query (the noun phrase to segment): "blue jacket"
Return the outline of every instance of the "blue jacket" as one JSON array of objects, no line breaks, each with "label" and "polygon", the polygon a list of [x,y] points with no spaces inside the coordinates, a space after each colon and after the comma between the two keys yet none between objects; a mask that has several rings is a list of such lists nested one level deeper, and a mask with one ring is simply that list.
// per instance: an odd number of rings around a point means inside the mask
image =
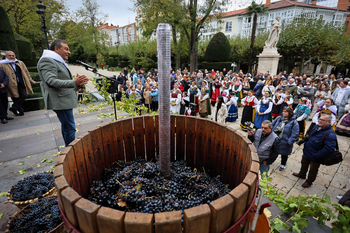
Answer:
[{"label": "blue jacket", "polygon": [[256,96],[262,95],[261,94],[261,92],[264,86],[264,84],[262,83],[257,83],[254,88],[253,91],[254,91]]},{"label": "blue jacket", "polygon": [[150,94],[150,95],[152,99],[152,101],[158,101],[158,89],[152,89],[151,93]]},{"label": "blue jacket", "polygon": [[[0,87],[2,83],[5,87],[4,88],[0,88],[0,94],[4,94],[9,92],[8,91],[7,87],[9,83],[9,78],[8,76],[4,71],[2,67],[0,67]],[[7,106],[5,106],[6,108],[7,110]]]},{"label": "blue jacket", "polygon": [[[296,117],[295,114],[285,125],[284,127],[283,134],[281,139],[280,152],[281,155],[290,155],[292,151],[294,143],[297,139],[299,134],[299,124],[295,121]],[[278,116],[272,123],[273,127],[273,132],[276,128],[281,122],[283,118],[282,116]]]},{"label": "blue jacket", "polygon": [[[319,126],[315,125],[311,130],[308,137],[308,141],[305,143],[303,151],[304,156],[308,159],[315,162],[320,162],[320,160],[328,155],[335,150],[337,139],[336,135],[331,125],[322,129],[318,130]],[[329,131],[332,131],[327,136],[324,141],[324,145],[322,148],[322,140],[323,136]]]}]

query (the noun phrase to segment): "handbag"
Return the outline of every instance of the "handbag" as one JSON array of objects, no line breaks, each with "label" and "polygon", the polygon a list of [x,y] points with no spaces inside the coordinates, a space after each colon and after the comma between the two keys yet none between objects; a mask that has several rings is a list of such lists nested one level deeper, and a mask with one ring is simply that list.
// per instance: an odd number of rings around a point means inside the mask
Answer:
[{"label": "handbag", "polygon": [[[327,156],[322,159],[320,163],[323,165],[328,166],[336,164],[341,162],[342,160],[343,162],[343,157],[341,152],[339,150],[338,142],[336,139],[336,146],[335,151],[332,152]],[[329,131],[323,136],[322,141],[322,148],[323,148],[326,137],[331,131]]]}]

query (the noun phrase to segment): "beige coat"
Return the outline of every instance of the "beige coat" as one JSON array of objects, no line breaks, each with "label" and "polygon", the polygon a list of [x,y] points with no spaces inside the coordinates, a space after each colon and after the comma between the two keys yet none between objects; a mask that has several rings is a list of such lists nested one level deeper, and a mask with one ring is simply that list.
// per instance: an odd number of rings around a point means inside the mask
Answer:
[{"label": "beige coat", "polygon": [[[10,63],[0,63],[0,66],[3,67],[3,68],[5,72],[9,77],[8,92],[8,96],[12,97],[17,98],[19,97],[17,84],[17,80],[15,72],[12,67]],[[19,61],[15,64],[20,67],[24,84],[25,84],[27,94],[33,94],[33,92],[31,84],[35,84],[35,82],[31,77],[28,70],[23,62],[18,60]]]},{"label": "beige coat", "polygon": [[145,100],[145,104],[151,104],[152,102],[151,95],[150,97],[151,90],[148,90],[144,89],[143,96]]}]

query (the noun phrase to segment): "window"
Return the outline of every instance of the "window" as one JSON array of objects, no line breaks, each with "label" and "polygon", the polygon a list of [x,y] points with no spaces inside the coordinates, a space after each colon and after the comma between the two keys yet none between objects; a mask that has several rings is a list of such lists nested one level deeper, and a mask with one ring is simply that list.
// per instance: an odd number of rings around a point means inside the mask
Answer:
[{"label": "window", "polygon": [[226,22],[225,32],[226,30],[226,32],[231,31],[232,31],[232,21],[228,21],[230,22]]},{"label": "window", "polygon": [[333,26],[337,27],[342,25],[343,17],[343,15],[341,14],[337,14],[333,15],[333,20],[332,18]]}]

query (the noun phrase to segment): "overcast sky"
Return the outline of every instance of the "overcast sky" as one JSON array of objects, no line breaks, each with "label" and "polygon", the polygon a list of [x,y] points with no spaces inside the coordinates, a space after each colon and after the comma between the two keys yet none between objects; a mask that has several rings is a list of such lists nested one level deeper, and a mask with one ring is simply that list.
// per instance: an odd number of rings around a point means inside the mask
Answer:
[{"label": "overcast sky", "polygon": [[[97,2],[100,7],[99,11],[105,14],[108,14],[108,18],[106,22],[110,24],[122,26],[135,22],[136,13],[131,10],[133,7],[133,2],[128,0],[97,0]],[[66,1],[69,6],[68,8],[70,12],[72,12],[76,10],[82,6],[82,0],[68,0]]]}]

